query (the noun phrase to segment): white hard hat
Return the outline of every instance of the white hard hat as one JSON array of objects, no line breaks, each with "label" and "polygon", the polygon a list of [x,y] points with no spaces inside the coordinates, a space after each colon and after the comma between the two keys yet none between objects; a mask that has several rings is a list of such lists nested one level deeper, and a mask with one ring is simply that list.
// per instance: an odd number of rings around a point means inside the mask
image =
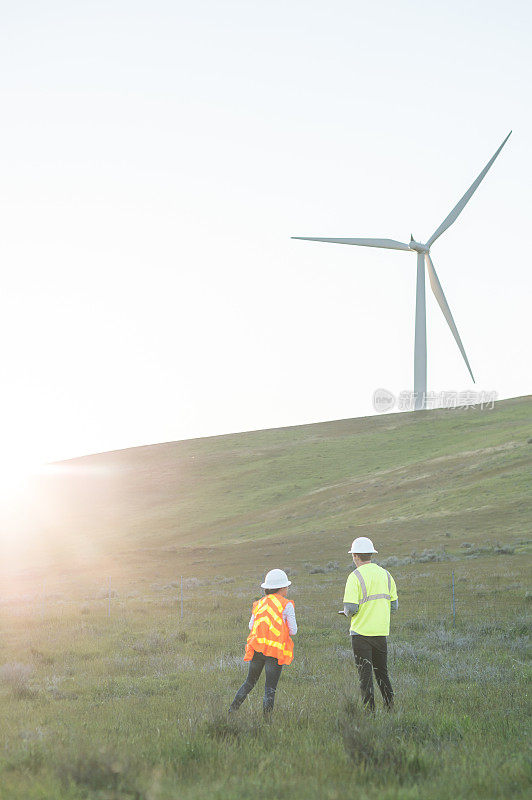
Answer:
[{"label": "white hard hat", "polygon": [[357,537],[352,543],[351,549],[347,552],[353,554],[370,554],[379,553],[374,548],[372,541],[366,537]]},{"label": "white hard hat", "polygon": [[266,589],[278,589],[288,587],[291,583],[286,574],[282,569],[276,569],[271,570],[266,574],[264,582],[261,584],[261,588]]}]

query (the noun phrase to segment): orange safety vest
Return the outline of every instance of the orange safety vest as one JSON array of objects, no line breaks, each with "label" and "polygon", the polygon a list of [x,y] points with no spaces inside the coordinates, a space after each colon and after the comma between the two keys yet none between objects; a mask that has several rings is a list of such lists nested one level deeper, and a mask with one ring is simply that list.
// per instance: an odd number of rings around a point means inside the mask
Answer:
[{"label": "orange safety vest", "polygon": [[254,616],[254,623],[247,640],[244,661],[250,661],[253,657],[255,651],[260,652],[267,656],[274,656],[280,665],[289,664],[293,661],[293,641],[290,636],[287,623],[282,619],[282,613],[287,603],[292,601],[276,594],[268,594],[253,604],[252,612]]}]

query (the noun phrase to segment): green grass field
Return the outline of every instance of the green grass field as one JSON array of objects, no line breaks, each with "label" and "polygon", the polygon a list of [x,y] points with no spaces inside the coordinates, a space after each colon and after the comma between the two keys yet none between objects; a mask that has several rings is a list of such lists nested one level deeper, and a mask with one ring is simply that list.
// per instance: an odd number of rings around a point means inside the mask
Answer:
[{"label": "green grass field", "polygon": [[[523,798],[530,796],[528,611],[531,601],[530,571],[532,398],[499,401],[493,410],[433,411],[343,421],[166,444],[77,459],[39,481],[19,512],[4,514],[0,606],[0,799],[134,798],[196,800],[263,797],[345,799]],[[390,671],[396,694],[396,713],[363,715],[345,621],[337,614],[350,564],[346,551],[355,535],[370,535],[397,583],[400,600],[390,639]],[[272,721],[262,720],[262,680],[234,719],[225,712],[246,671],[242,658],[251,604],[266,570],[274,566],[290,569],[299,628],[293,665],[283,668]],[[180,619],[179,576],[184,576],[184,618]],[[452,620],[451,573],[456,586],[456,625]]]}]

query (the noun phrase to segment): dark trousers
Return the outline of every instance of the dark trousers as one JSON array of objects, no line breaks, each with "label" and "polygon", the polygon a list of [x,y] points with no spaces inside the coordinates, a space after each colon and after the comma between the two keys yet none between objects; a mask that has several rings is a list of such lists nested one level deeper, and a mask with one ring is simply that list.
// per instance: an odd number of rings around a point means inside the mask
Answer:
[{"label": "dark trousers", "polygon": [[268,713],[273,710],[275,694],[282,667],[274,657],[266,656],[259,652],[255,651],[253,658],[249,663],[249,669],[247,679],[238,690],[230,707],[230,711],[234,711],[239,708],[246,697],[256,684],[264,667],[265,670],[265,692],[263,702],[263,712]]},{"label": "dark trousers", "polygon": [[350,636],[358,673],[363,702],[366,708],[373,711],[375,707],[373,679],[373,672],[375,673],[375,677],[386,707],[390,709],[393,705],[393,691],[388,674],[387,663],[387,646],[386,637],[367,637],[360,635]]}]

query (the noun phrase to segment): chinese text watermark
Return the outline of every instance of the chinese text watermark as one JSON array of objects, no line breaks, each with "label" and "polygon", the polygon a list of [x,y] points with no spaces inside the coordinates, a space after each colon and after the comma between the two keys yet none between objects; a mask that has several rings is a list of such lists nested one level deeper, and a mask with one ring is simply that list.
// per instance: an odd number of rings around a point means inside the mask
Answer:
[{"label": "chinese text watermark", "polygon": [[[452,391],[429,391],[423,394],[423,407],[427,409],[441,408],[448,409],[464,409],[477,407],[481,410],[494,408],[494,404],[497,398],[497,392],[484,390],[478,391],[467,390],[463,391],[450,390]],[[400,411],[407,411],[414,410],[416,406],[416,393],[412,391],[400,391],[397,397],[387,389],[379,388],[373,392],[373,408],[380,413],[385,413],[395,408]]]}]

